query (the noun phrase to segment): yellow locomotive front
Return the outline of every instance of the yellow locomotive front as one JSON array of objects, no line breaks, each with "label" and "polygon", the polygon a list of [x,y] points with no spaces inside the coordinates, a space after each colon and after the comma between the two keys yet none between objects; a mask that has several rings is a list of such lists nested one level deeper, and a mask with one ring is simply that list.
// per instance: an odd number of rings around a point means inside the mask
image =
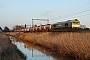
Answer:
[{"label": "yellow locomotive front", "polygon": [[77,19],[73,19],[75,20],[71,20],[71,27],[74,28],[80,28],[80,21]]}]

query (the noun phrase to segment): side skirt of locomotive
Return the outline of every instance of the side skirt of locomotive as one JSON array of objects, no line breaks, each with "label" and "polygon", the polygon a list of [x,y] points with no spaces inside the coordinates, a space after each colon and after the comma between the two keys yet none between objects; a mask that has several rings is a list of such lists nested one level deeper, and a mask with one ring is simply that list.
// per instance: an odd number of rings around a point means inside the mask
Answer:
[{"label": "side skirt of locomotive", "polygon": [[51,29],[51,32],[81,32],[86,31],[90,31],[88,28],[83,29],[81,28],[72,28],[68,27],[66,28],[57,28]]}]

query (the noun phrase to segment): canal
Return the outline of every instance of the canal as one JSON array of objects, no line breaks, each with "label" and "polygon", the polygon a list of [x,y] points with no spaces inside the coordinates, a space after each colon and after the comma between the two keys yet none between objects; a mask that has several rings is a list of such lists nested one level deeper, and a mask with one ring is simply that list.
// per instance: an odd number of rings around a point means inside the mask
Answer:
[{"label": "canal", "polygon": [[20,40],[10,37],[10,39],[12,42],[12,44],[16,45],[19,50],[25,55],[26,55],[27,59],[25,60],[76,60],[73,58],[60,55],[57,54],[49,49],[45,48],[41,46],[37,45],[36,44],[25,41]]}]

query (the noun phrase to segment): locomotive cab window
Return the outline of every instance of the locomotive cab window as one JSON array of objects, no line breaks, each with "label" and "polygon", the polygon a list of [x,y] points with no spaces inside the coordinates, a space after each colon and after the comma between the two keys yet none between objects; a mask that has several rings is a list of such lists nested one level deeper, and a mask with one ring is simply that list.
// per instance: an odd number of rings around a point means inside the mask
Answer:
[{"label": "locomotive cab window", "polygon": [[80,24],[80,22],[73,22],[73,24]]},{"label": "locomotive cab window", "polygon": [[55,27],[56,27],[56,25],[52,25]]},{"label": "locomotive cab window", "polygon": [[68,26],[68,23],[65,23],[65,26]]}]

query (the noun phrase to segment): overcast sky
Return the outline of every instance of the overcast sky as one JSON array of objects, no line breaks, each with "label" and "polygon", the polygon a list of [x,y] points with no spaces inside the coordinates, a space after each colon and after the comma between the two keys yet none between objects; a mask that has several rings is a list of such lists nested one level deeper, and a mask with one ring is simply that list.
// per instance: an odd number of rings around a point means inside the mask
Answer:
[{"label": "overcast sky", "polygon": [[[0,25],[3,29],[4,26],[9,26],[7,27],[11,28],[15,25],[22,25],[26,24],[31,25],[32,19],[32,18],[49,19],[50,21],[50,23],[52,23],[60,21],[68,20],[72,19],[76,19],[76,18],[80,20],[81,24],[85,25],[90,28],[90,0],[0,0]],[[43,22],[34,21],[35,24],[38,24]],[[46,23],[45,21],[44,23]]]}]

